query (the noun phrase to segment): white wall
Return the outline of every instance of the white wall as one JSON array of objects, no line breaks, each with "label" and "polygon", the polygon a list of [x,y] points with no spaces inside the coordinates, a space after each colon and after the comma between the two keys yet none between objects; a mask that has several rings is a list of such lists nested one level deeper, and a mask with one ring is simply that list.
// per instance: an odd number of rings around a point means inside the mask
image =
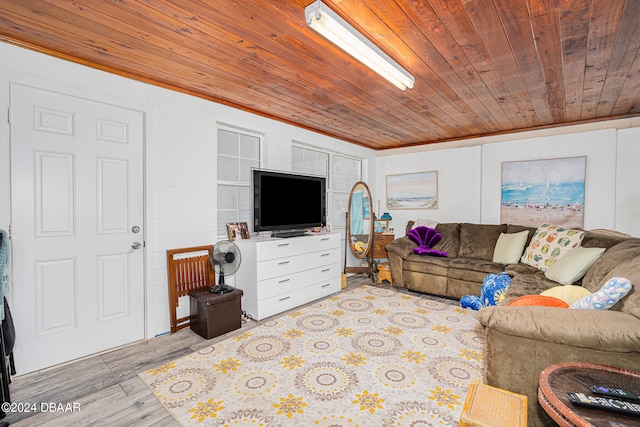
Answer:
[{"label": "white wall", "polygon": [[[585,207],[585,229],[605,228],[616,230],[640,237],[640,222],[638,218],[640,211],[640,129],[634,121],[609,122],[610,128],[606,129],[606,123],[593,124],[594,131],[587,126],[559,128],[550,136],[548,131],[535,131],[514,135],[512,141],[502,135],[499,142],[485,142],[484,138],[465,142],[468,146],[448,148],[448,144],[443,144],[441,149],[426,146],[423,152],[415,149],[395,150],[391,153],[378,152],[376,181],[379,189],[384,189],[385,175],[435,170],[439,170],[439,210],[391,210],[397,237],[403,234],[407,220],[421,218],[433,219],[442,222],[465,222],[500,223],[501,181],[501,162],[583,156],[587,156]],[[385,195],[383,191],[375,196],[385,201]],[[617,129],[631,124],[635,127]]]},{"label": "white wall", "polygon": [[371,183],[375,174],[375,152],[352,144],[219,104],[117,76],[6,44],[0,43],[0,116],[4,117],[0,122],[0,228],[8,229],[11,219],[9,126],[6,119],[9,103],[9,83],[15,82],[122,106],[144,112],[146,119],[146,164],[145,168],[146,214],[145,232],[146,248],[146,260],[147,336],[151,337],[169,330],[169,315],[167,294],[166,249],[209,244],[216,241],[216,167],[217,137],[216,126],[219,122],[264,133],[266,140],[264,168],[289,170],[291,165],[291,145],[293,140],[307,143],[345,154],[365,159],[364,179]]},{"label": "white wall", "polygon": [[[381,214],[388,211],[393,218],[392,223],[396,236],[403,236],[407,221],[413,219],[431,219],[440,222],[480,222],[480,212],[478,208],[481,201],[481,193],[480,188],[481,172],[480,165],[481,151],[480,147],[463,147],[465,148],[445,149],[418,153],[398,154],[387,157],[381,157],[377,159],[376,191],[372,190],[374,195],[374,200],[381,200]],[[433,210],[397,209],[389,210],[386,205],[386,175],[392,175],[419,172],[423,171],[438,171],[438,208]]]},{"label": "white wall", "polygon": [[600,228],[615,229],[615,196],[616,166],[616,129],[608,129],[565,135],[550,136],[510,142],[483,145],[482,167],[483,175],[482,183],[483,189],[482,194],[481,217],[484,223],[500,223],[501,185],[501,163],[509,161],[548,159],[586,156],[584,229]]},{"label": "white wall", "polygon": [[617,152],[616,201],[616,215],[615,219],[616,227],[619,231],[637,236],[640,236],[640,128],[618,130]]}]

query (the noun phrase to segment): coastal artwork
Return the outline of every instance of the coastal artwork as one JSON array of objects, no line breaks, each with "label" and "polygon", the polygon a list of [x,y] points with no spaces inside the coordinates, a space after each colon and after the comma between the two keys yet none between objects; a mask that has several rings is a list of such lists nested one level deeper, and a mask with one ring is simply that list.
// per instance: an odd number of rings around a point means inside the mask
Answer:
[{"label": "coastal artwork", "polygon": [[508,162],[502,163],[501,210],[501,223],[514,224],[535,227],[545,223],[566,227],[584,228],[584,212],[586,157],[566,158]]},{"label": "coastal artwork", "polygon": [[389,175],[386,177],[387,209],[438,209],[438,171],[429,171],[425,172],[396,175]]}]

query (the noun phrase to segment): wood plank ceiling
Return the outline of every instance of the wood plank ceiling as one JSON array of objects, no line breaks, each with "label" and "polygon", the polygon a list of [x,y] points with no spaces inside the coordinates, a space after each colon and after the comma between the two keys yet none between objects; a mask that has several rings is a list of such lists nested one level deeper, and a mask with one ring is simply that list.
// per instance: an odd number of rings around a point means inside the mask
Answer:
[{"label": "wood plank ceiling", "polygon": [[0,0],[0,40],[33,49],[118,74],[203,97],[375,149],[385,149],[546,127],[640,115],[640,0],[325,0],[326,4],[416,76],[415,88],[401,91],[315,33],[305,24],[304,9],[312,0]]}]

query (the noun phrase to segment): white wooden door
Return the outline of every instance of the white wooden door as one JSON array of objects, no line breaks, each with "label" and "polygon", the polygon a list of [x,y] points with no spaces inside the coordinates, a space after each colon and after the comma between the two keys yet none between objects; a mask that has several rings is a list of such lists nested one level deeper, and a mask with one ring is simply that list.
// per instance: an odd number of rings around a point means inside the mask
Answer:
[{"label": "white wooden door", "polygon": [[15,362],[18,374],[27,373],[144,338],[143,223],[143,113],[102,103],[25,86],[11,84],[10,98],[13,277],[13,315],[16,329]]}]

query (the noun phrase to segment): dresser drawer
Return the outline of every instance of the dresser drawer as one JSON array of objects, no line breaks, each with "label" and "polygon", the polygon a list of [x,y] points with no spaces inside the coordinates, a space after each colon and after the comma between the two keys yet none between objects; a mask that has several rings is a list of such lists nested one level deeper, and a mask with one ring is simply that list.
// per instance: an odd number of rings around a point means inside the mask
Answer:
[{"label": "dresser drawer", "polygon": [[340,263],[335,263],[329,265],[316,268],[306,271],[299,272],[266,280],[261,281],[257,283],[258,302],[278,295],[286,294],[299,289],[304,288],[320,281],[332,280],[340,277]]},{"label": "dresser drawer", "polygon": [[388,258],[388,254],[386,249],[386,245],[391,242],[395,239],[394,235],[385,234],[381,233],[375,233],[374,238],[374,258]]},{"label": "dresser drawer", "polygon": [[299,255],[263,261],[257,263],[257,282],[267,279],[284,276],[299,272],[333,264],[340,262],[340,248],[330,249]]},{"label": "dresser drawer", "polygon": [[307,303],[323,297],[340,291],[341,288],[340,277],[334,279],[323,281],[301,289],[285,294],[272,297],[261,301],[258,307],[258,321],[265,318]]},{"label": "dresser drawer", "polygon": [[317,251],[321,251],[329,249],[340,248],[340,236],[335,233],[330,234],[323,234],[281,239],[274,239],[261,242],[256,249],[256,259],[258,262],[268,260],[286,257],[303,253]]}]

